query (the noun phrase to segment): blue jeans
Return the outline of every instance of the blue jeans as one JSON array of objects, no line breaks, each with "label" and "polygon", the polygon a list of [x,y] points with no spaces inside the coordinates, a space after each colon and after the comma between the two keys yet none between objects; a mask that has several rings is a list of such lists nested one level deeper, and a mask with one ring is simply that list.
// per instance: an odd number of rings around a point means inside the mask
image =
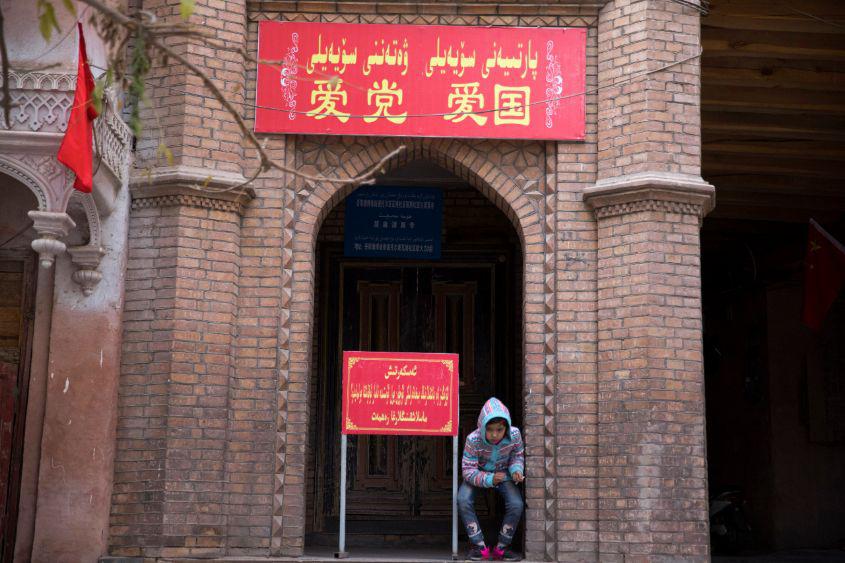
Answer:
[{"label": "blue jeans", "polygon": [[[493,487],[505,502],[505,514],[499,534],[498,542],[505,546],[510,545],[524,510],[524,503],[518,487],[511,481],[505,481]],[[457,500],[458,510],[465,526],[470,543],[477,545],[484,544],[483,534],[475,510],[474,503],[476,494],[479,488],[464,482],[460,487]]]}]

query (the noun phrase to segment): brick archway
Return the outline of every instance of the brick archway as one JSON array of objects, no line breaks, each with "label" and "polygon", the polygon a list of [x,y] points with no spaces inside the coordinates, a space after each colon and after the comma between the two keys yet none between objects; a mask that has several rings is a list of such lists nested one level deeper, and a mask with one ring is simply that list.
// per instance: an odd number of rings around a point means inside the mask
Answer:
[{"label": "brick archway", "polygon": [[[277,554],[298,555],[304,550],[306,448],[309,420],[308,405],[314,323],[314,268],[316,241],[322,222],[335,206],[353,190],[355,186],[320,184],[307,191],[307,199],[290,194],[284,217],[285,238],[283,251],[282,310],[280,330],[279,407],[277,428],[272,540],[272,551]],[[342,153],[331,155],[346,174],[355,175],[364,172],[402,143],[407,149],[385,166],[391,170],[417,159],[429,159],[463,179],[482,193],[510,219],[520,237],[525,270],[523,278],[523,315],[525,428],[528,470],[539,476],[550,463],[550,451],[545,446],[543,381],[549,359],[542,351],[554,329],[546,320],[544,305],[550,302],[548,284],[542,283],[549,250],[544,229],[545,208],[527,195],[525,186],[490,158],[491,151],[481,151],[466,142],[448,139],[379,139],[369,145],[345,147]],[[532,516],[530,507],[526,519],[526,534],[543,534],[543,510],[538,507]],[[547,480],[538,478],[527,492],[528,497],[545,501],[554,494],[545,487]],[[323,150],[330,145],[328,141],[314,150]],[[342,141],[335,141],[332,147],[335,151]],[[543,172],[536,181],[545,183]],[[544,195],[542,189],[533,193]],[[322,162],[332,161],[321,157]]]}]

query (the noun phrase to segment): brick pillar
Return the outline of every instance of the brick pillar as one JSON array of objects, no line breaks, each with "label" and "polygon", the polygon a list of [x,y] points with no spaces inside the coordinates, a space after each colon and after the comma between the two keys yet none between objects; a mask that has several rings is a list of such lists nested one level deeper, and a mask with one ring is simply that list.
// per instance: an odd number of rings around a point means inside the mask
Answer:
[{"label": "brick pillar", "polygon": [[[243,173],[243,136],[234,119],[211,94],[200,78],[172,58],[167,65],[155,65],[150,73],[146,95],[155,102],[150,107],[141,104],[143,131],[137,143],[136,167],[143,170],[148,182],[154,184],[158,174],[215,176],[220,172],[239,175]],[[246,47],[246,0],[195,0],[194,12],[189,21],[212,33],[212,40],[181,38],[167,42],[175,51],[205,72],[238,111],[242,111],[245,88],[245,62],[238,49]],[[180,0],[141,0],[139,8],[154,14],[160,22],[180,22]],[[169,163],[159,152],[160,143],[172,151],[173,159]]]},{"label": "brick pillar", "polygon": [[226,462],[230,383],[232,375],[240,261],[240,221],[243,205],[251,195],[199,193],[189,186],[163,185],[134,189],[130,236],[114,495],[112,508],[111,553],[118,555],[141,555],[149,557],[225,555],[227,540],[227,485]]},{"label": "brick pillar", "polygon": [[713,206],[714,189],[700,178],[699,11],[665,0],[615,0],[601,9],[599,27],[598,183],[585,190],[585,200],[594,208],[598,224],[598,375],[599,557],[600,561],[665,560],[707,561],[709,548],[706,473],[699,245],[700,220]]},{"label": "brick pillar", "polygon": [[[154,556],[225,555],[229,542],[229,440],[231,383],[234,376],[239,283],[242,206],[254,196],[253,190],[224,191],[243,183],[243,137],[234,118],[212,96],[202,80],[173,58],[165,65],[157,65],[151,70],[146,94],[155,104],[141,106],[143,131],[137,145],[136,167],[131,182],[132,199],[118,437],[110,546],[113,554]],[[246,64],[237,48],[246,46],[246,0],[195,0],[191,22],[212,33],[213,39],[179,38],[167,42],[178,53],[205,72],[239,112],[243,109]],[[154,14],[159,22],[180,22],[180,0],[139,0],[136,7]],[[160,143],[172,152],[172,160],[164,159],[159,152]]]}]

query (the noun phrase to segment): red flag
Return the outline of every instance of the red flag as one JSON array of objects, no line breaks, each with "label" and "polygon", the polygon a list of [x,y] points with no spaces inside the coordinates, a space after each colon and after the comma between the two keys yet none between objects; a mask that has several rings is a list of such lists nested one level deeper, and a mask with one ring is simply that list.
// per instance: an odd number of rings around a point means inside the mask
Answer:
[{"label": "red flag", "polygon": [[803,323],[817,332],[820,328],[829,308],[836,299],[845,279],[845,247],[829,234],[815,221],[811,219],[809,229],[807,252],[805,262]]},{"label": "red flag", "polygon": [[70,169],[77,175],[73,187],[83,192],[90,193],[93,187],[93,150],[92,146],[93,140],[92,124],[98,113],[92,102],[95,85],[91,71],[88,64],[85,42],[81,23],[78,23],[79,41],[79,54],[77,82],[71,113],[66,132],[57,155],[58,160]]}]

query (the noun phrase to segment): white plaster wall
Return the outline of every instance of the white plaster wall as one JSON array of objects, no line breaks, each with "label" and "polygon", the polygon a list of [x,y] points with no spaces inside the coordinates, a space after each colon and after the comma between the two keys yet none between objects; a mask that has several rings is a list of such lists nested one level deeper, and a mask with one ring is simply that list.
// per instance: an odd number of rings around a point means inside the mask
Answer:
[{"label": "white plaster wall", "polygon": [[55,285],[41,463],[39,470],[35,525],[31,560],[42,561],[95,563],[107,550],[109,512],[111,503],[117,410],[117,394],[122,334],[122,318],[130,202],[128,186],[124,185],[119,190],[114,210],[102,223],[102,245],[106,253],[99,267],[104,278],[87,298],[71,277],[75,269],[67,253],[56,259]]},{"label": "white plaster wall", "polygon": [[90,296],[84,296],[81,286],[72,281],[71,277],[76,268],[72,263],[70,256],[66,253],[57,258],[56,266],[55,306],[67,308],[81,312],[101,312],[122,311],[124,294],[123,289],[126,264],[129,215],[129,188],[124,184],[117,192],[114,209],[106,218],[101,215],[101,244],[105,253],[98,269],[103,277]]},{"label": "white plaster wall", "polygon": [[[40,69],[50,72],[75,72],[77,65],[77,34],[75,30],[76,18],[65,8],[62,0],[52,0],[61,31],[53,32],[50,43],[45,42],[39,30],[38,14],[35,0],[0,0],[6,24],[4,30],[11,66],[17,70],[29,70]],[[82,20],[86,40],[89,62],[98,67],[105,67],[106,59],[105,46],[94,29],[89,25],[88,21],[92,8],[75,1],[77,16]],[[103,71],[98,68],[92,68],[93,76],[99,76]]]}]

